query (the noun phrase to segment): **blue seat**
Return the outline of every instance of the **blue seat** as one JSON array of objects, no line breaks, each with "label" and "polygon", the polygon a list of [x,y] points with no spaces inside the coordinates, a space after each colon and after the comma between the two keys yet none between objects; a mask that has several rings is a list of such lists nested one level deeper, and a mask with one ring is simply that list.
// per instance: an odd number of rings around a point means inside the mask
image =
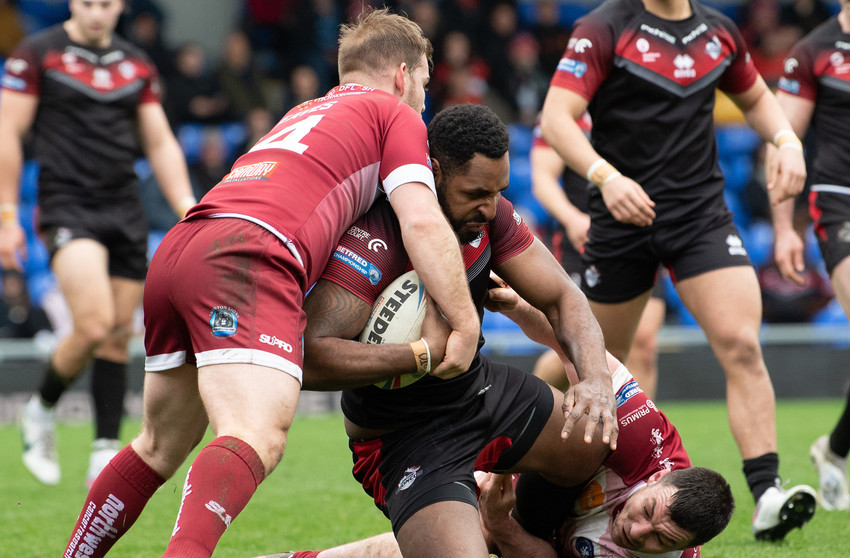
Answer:
[{"label": "blue seat", "polygon": [[[507,126],[510,138],[510,154],[513,156],[527,156],[530,152],[533,142],[533,130],[531,127],[517,123],[512,123]],[[513,165],[513,157],[512,162]]]},{"label": "blue seat", "polygon": [[749,126],[741,125],[729,125],[716,127],[716,136],[719,153],[720,158],[730,155],[750,154],[759,146],[762,141],[760,137]]},{"label": "blue seat", "polygon": [[194,163],[199,160],[203,138],[204,125],[193,123],[183,123],[177,129],[176,136],[185,156],[187,163]]},{"label": "blue seat", "polygon": [[40,168],[38,163],[33,160],[26,160],[21,171],[20,182],[20,199],[21,203],[36,204],[38,195],[38,180]]}]

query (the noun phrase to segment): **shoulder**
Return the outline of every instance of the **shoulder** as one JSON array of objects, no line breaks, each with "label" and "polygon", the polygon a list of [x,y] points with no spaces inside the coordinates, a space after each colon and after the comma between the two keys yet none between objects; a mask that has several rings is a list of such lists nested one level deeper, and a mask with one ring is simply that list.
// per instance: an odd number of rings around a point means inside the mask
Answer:
[{"label": "shoulder", "polygon": [[61,25],[55,25],[26,36],[19,44],[16,50],[21,49],[26,49],[38,51],[44,51],[50,48],[54,48],[58,47],[67,41],[67,36]]},{"label": "shoulder", "polygon": [[113,35],[112,46],[112,50],[120,50],[124,52],[126,57],[141,60],[147,63],[151,63],[147,55],[144,50],[128,40],[118,35]]}]

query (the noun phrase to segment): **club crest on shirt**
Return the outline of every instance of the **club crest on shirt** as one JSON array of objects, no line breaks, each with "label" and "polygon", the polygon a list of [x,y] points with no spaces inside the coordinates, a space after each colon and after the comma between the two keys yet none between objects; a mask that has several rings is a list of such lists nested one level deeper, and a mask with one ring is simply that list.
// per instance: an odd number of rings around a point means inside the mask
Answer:
[{"label": "club crest on shirt", "polygon": [[422,475],[421,466],[414,466],[412,467],[408,467],[405,471],[405,473],[402,478],[399,482],[398,487],[400,491],[405,490],[411,486],[418,476]]},{"label": "club crest on shirt", "polygon": [[225,306],[215,306],[210,313],[210,324],[212,334],[218,337],[226,337],[234,335],[237,331],[238,323],[238,313],[234,310]]}]

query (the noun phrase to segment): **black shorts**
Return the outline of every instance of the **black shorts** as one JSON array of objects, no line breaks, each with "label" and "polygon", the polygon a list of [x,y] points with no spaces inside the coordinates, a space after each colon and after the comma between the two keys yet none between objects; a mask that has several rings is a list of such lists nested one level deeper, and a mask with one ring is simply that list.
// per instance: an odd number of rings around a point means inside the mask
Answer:
[{"label": "black shorts", "polygon": [[505,472],[515,465],[529,450],[550,417],[554,404],[552,392],[545,382],[520,370],[483,358],[484,389],[474,388],[458,402],[443,406],[435,405],[432,417],[413,426],[370,440],[349,440],[354,462],[353,474],[391,522],[396,535],[407,519],[420,509],[440,501],[461,501],[477,507],[476,484],[473,475],[477,458],[485,446],[495,441],[487,450],[489,462],[478,465],[494,472]]},{"label": "black shorts", "polygon": [[142,205],[136,200],[129,200],[120,204],[93,207],[81,205],[69,204],[41,209],[39,216],[39,228],[51,260],[59,249],[71,240],[84,238],[96,240],[107,249],[109,256],[108,270],[109,276],[144,281],[148,263],[148,226]]},{"label": "black shorts", "polygon": [[850,255],[850,188],[846,188],[847,193],[838,193],[817,191],[818,185],[812,185],[813,190],[810,196],[810,212],[815,224],[815,232],[827,272],[830,276],[836,267],[842,260]]},{"label": "black shorts", "polygon": [[660,264],[668,269],[674,282],[692,277],[718,269],[752,264],[729,212],[724,212],[685,222],[643,229],[636,228],[626,236],[619,231],[607,238],[603,227],[591,228],[591,237],[585,247],[583,260],[587,267],[582,277],[582,290],[590,300],[605,303],[617,303],[630,300],[653,287]]}]

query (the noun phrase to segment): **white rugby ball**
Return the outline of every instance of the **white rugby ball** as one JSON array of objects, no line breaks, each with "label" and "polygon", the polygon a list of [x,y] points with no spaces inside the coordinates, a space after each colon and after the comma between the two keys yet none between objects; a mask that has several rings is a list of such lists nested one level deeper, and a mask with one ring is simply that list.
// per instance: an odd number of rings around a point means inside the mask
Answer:
[{"label": "white rugby ball", "polygon": [[[415,271],[411,270],[391,282],[382,292],[373,306],[369,320],[360,335],[359,340],[364,343],[375,344],[390,344],[409,343],[420,339],[422,322],[425,316],[426,304],[424,285]],[[409,385],[424,377],[426,373],[409,373],[374,384],[383,389],[398,389]]]}]

